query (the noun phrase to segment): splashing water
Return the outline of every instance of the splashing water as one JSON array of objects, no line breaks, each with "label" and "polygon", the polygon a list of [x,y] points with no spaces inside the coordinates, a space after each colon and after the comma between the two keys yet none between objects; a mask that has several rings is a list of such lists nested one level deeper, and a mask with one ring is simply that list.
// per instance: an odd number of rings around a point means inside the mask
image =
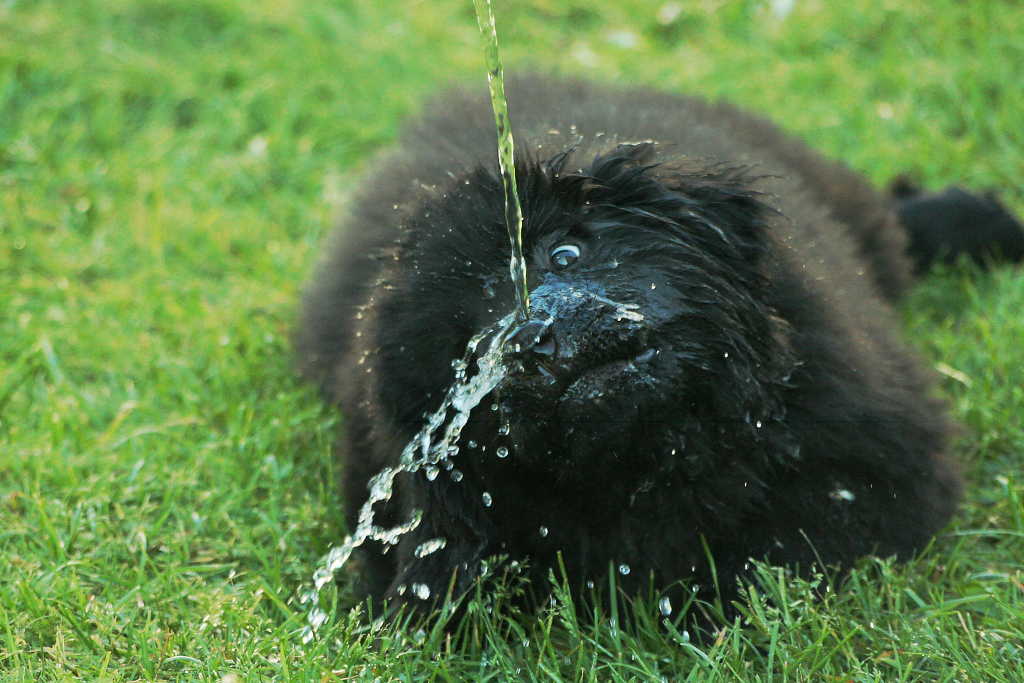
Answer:
[{"label": "splashing water", "polygon": [[[319,593],[335,576],[349,558],[354,550],[368,540],[378,541],[388,546],[397,544],[403,535],[417,528],[422,518],[422,511],[417,510],[406,523],[388,529],[374,524],[374,505],[391,499],[395,477],[401,473],[416,473],[422,469],[430,481],[437,477],[441,465],[456,482],[463,477],[457,469],[451,468],[449,458],[458,453],[457,443],[473,409],[494,390],[504,375],[502,360],[504,342],[515,324],[514,312],[471,339],[464,357],[453,362],[455,380],[439,408],[427,418],[426,424],[404,449],[397,466],[385,468],[368,482],[369,496],[360,511],[356,530],[340,545],[332,548],[321,562],[312,579],[312,587],[300,597],[300,604],[311,603],[301,638],[304,643],[310,642],[319,628],[327,621],[328,615],[319,605]],[[443,549],[446,539],[433,539],[415,549],[418,557]],[[490,342],[485,352],[477,356],[478,346],[489,338]],[[430,588],[414,586],[414,591],[418,597],[425,591],[428,598]],[[475,357],[477,372],[470,378],[467,371]]]},{"label": "splashing water", "polygon": [[488,80],[498,139],[498,163],[503,182],[505,201],[505,220],[511,243],[512,251],[510,270],[516,296],[516,315],[518,320],[525,320],[529,315],[529,295],[526,276],[526,263],[523,256],[522,239],[523,215],[517,192],[514,158],[514,145],[504,92],[503,71],[499,54],[495,22],[489,0],[474,0],[475,8],[488,71]]},{"label": "splashing water", "polygon": [[[415,529],[422,519],[422,511],[415,511],[407,523],[391,528],[374,525],[374,505],[391,499],[395,477],[401,473],[415,473],[422,469],[429,481],[439,477],[441,464],[454,482],[462,479],[462,473],[453,467],[449,459],[458,453],[458,440],[471,412],[487,394],[491,393],[503,377],[502,362],[504,342],[515,322],[529,317],[529,297],[522,243],[523,216],[517,190],[514,162],[514,145],[504,92],[503,71],[499,55],[495,23],[489,0],[474,0],[488,73],[488,80],[498,139],[498,159],[505,197],[505,221],[511,244],[510,272],[515,292],[516,306],[513,313],[472,339],[463,358],[452,363],[457,377],[439,409],[429,417],[423,429],[405,448],[397,466],[385,468],[368,483],[370,495],[360,511],[356,529],[342,544],[331,549],[312,577],[313,586],[300,597],[300,604],[311,603],[302,637],[304,643],[309,643],[329,616],[319,605],[319,594],[349,558],[354,550],[368,540],[376,540],[388,546],[397,544],[403,535]],[[418,557],[443,549],[447,539],[433,539],[415,549]],[[490,337],[489,347],[476,361],[478,373],[467,379],[467,371],[480,343]],[[430,596],[429,586],[415,583],[412,588],[416,596],[426,600]],[[508,448],[498,448],[498,457],[508,457]],[[491,494],[483,493],[484,505],[491,505]]]}]

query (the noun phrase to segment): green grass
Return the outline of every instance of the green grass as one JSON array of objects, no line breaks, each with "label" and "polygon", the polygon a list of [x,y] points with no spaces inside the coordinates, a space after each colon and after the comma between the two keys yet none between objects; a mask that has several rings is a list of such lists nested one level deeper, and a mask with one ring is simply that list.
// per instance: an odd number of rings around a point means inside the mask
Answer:
[{"label": "green grass", "polygon": [[[458,648],[440,631],[367,633],[360,619],[340,611],[317,642],[304,649],[297,596],[322,553],[343,535],[329,445],[341,419],[292,375],[289,340],[297,296],[342,197],[373,150],[386,144],[423,95],[450,78],[485,80],[470,0],[0,0],[0,680],[21,681],[441,680],[650,681],[1024,681],[1024,361],[1024,274],[1006,269],[985,277],[960,268],[931,276],[904,306],[908,334],[944,373],[941,388],[966,428],[956,447],[971,485],[962,513],[921,558],[907,568],[866,560],[843,589],[816,601],[810,585],[767,570],[747,616],[700,649],[644,618],[631,630],[577,617],[564,599],[538,617],[495,618],[491,594],[475,601]],[[932,187],[955,181],[977,188],[994,187],[1018,214],[1024,213],[1024,15],[1015,1],[800,1],[784,20],[771,16],[766,2],[688,2],[674,22],[658,23],[673,4],[640,0],[497,0],[495,9],[506,62],[725,96],[772,115],[829,154],[846,159],[881,184],[903,170]]]}]

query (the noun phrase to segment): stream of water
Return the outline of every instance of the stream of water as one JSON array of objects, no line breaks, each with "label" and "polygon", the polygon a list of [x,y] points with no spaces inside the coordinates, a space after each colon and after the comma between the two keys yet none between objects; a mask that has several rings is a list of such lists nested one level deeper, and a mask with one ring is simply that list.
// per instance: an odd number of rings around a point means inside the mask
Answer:
[{"label": "stream of water", "polygon": [[523,254],[522,239],[523,216],[517,190],[514,160],[514,144],[504,91],[503,71],[499,55],[496,28],[489,0],[474,0],[475,7],[484,50],[491,98],[498,138],[498,161],[503,183],[505,199],[505,220],[511,244],[512,254],[510,264],[510,273],[515,290],[517,319],[524,320],[529,317],[529,295],[526,274],[526,264]]},{"label": "stream of water", "polygon": [[[516,304],[514,312],[471,340],[463,357],[454,361],[455,379],[439,409],[429,417],[421,431],[405,448],[397,466],[385,468],[369,482],[369,497],[361,509],[356,529],[338,546],[333,547],[321,561],[312,578],[312,586],[301,595],[300,604],[307,605],[307,622],[302,634],[302,641],[308,644],[330,616],[320,604],[320,592],[346,563],[355,549],[370,539],[389,546],[397,544],[403,535],[415,529],[421,521],[423,511],[415,511],[407,522],[387,529],[374,523],[375,505],[391,499],[395,479],[399,474],[423,471],[428,480],[434,480],[443,469],[456,482],[463,477],[450,458],[458,454],[460,434],[472,411],[486,395],[492,392],[503,377],[502,348],[506,337],[516,322],[529,317],[529,297],[522,243],[523,215],[517,191],[514,161],[514,145],[504,92],[503,71],[499,55],[496,28],[489,0],[474,0],[487,68],[488,80],[498,139],[498,159],[505,197],[505,221],[511,244],[510,274],[514,288]],[[417,557],[443,548],[447,540],[439,538],[429,540],[416,549]],[[429,597],[429,587],[415,584],[411,589],[419,594],[426,590]],[[489,343],[481,355],[477,349],[485,339]],[[484,492],[484,504],[489,505],[490,494]],[[468,372],[473,361],[476,365],[476,373]]]}]

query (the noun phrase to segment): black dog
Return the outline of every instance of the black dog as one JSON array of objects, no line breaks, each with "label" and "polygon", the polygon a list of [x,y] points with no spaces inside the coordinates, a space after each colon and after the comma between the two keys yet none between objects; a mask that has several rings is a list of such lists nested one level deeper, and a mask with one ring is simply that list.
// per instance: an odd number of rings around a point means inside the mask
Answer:
[{"label": "black dog", "polygon": [[[654,586],[678,606],[690,592],[732,600],[752,558],[809,569],[813,564],[846,566],[867,553],[908,558],[951,518],[960,493],[959,469],[944,456],[951,424],[917,359],[901,340],[890,305],[943,245],[915,264],[895,208],[910,213],[915,231],[926,237],[932,220],[973,230],[942,242],[951,250],[982,253],[996,222],[1020,238],[1020,226],[1002,210],[977,212],[973,195],[947,195],[895,205],[845,166],[824,159],[769,122],[729,106],[644,90],[620,90],[576,82],[535,79],[509,83],[509,107],[522,154],[517,166],[532,309],[507,343],[507,376],[468,420],[451,470],[400,476],[390,502],[377,506],[377,524],[399,525],[420,509],[423,520],[386,554],[377,542],[364,543],[361,560],[368,597],[425,611],[451,592],[464,593],[490,555],[524,561],[538,591],[552,569],[586,595],[588,586],[607,586],[610,567],[630,594]],[[455,91],[434,102],[427,117],[407,129],[399,147],[375,163],[307,297],[298,346],[304,369],[345,412],[345,437],[339,446],[349,524],[354,528],[372,476],[392,465],[445,395],[470,339],[510,313],[514,302],[492,114],[486,97]],[[443,538],[444,548],[424,554],[422,543]]]}]

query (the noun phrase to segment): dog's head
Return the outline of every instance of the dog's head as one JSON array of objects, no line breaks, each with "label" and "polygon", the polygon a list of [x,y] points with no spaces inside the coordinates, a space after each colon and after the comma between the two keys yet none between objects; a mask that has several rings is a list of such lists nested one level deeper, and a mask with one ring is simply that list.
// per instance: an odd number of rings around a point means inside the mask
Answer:
[{"label": "dog's head", "polygon": [[[491,403],[508,426],[510,444],[520,458],[585,460],[593,453],[631,447],[647,434],[677,424],[735,420],[752,428],[778,409],[773,394],[792,369],[787,328],[770,307],[772,274],[768,225],[772,214],[743,172],[725,167],[688,171],[683,164],[659,163],[653,143],[618,146],[575,171],[573,152],[518,165],[531,310],[504,338],[507,372]],[[396,266],[385,271],[386,285],[403,293],[381,302],[377,315],[388,344],[380,348],[378,387],[384,405],[395,405],[398,419],[417,420],[440,400],[453,377],[451,361],[462,356],[470,338],[508,314],[514,306],[501,180],[485,170],[477,170],[442,190],[436,190],[408,216],[406,239],[388,256]]]}]

